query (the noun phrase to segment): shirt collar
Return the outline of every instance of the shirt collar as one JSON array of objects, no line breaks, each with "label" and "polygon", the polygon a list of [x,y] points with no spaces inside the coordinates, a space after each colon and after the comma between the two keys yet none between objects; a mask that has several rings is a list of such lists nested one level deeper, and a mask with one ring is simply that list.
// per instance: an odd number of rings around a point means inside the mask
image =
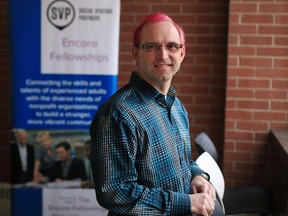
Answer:
[{"label": "shirt collar", "polygon": [[27,145],[25,144],[23,145],[19,143],[17,143],[18,147],[22,149],[25,148],[26,148]]},{"label": "shirt collar", "polygon": [[[147,100],[152,99],[156,97],[163,97],[164,99],[164,95],[160,93],[160,92],[139,76],[138,71],[137,73],[136,71],[132,73],[129,84],[133,86],[133,87],[139,94],[143,96],[144,100]],[[168,91],[167,96],[174,98],[176,97],[176,91],[173,86],[170,86]]]}]

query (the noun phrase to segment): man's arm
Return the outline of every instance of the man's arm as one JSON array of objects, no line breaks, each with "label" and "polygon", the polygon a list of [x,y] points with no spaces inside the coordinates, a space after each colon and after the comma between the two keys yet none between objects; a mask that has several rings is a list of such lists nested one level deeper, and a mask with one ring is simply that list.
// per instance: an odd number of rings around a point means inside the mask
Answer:
[{"label": "man's arm", "polygon": [[198,176],[199,175],[206,175],[207,177],[208,182],[210,179],[210,178],[209,174],[204,171],[197,165],[195,161],[190,161],[190,169],[192,174],[191,181],[195,178],[194,177]]},{"label": "man's arm", "polygon": [[94,120],[91,126],[90,131],[92,142],[92,146],[91,163],[95,185],[96,193],[99,204],[113,212],[120,214],[131,215],[141,215],[149,213],[153,215],[166,213],[169,214],[187,214],[191,212],[191,205],[190,198],[188,194],[166,191],[160,188],[149,188],[143,185],[139,184],[137,170],[135,167],[135,161],[137,157],[137,139],[135,134],[125,122],[125,120],[120,121],[110,116],[104,116]]},{"label": "man's arm", "polygon": [[[191,198],[192,212],[203,215],[210,215],[214,211],[216,199],[216,192],[214,187],[209,181],[210,177],[208,173],[206,173],[198,167],[198,166],[195,162],[191,162],[191,170],[195,170],[194,175],[190,184],[191,190]],[[197,174],[198,171],[198,176]],[[219,211],[218,209],[217,212]]]},{"label": "man's arm", "polygon": [[[86,171],[83,160],[82,159],[78,159],[77,162],[76,173],[77,171],[76,175],[78,179],[79,177],[82,181],[87,180]],[[73,167],[72,169],[74,169]]]},{"label": "man's arm", "polygon": [[52,182],[56,180],[56,178],[59,178],[60,173],[58,173],[62,171],[59,170],[59,167],[61,167],[60,161],[54,161],[50,170],[49,177],[49,181]]}]

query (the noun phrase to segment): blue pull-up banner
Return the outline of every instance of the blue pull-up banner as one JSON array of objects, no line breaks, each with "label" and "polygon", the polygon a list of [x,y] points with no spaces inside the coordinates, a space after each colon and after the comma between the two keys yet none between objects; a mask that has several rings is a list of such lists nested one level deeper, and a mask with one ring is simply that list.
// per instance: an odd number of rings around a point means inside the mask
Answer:
[{"label": "blue pull-up banner", "polygon": [[36,129],[87,129],[94,115],[105,100],[113,94],[117,88],[119,36],[120,10],[120,0],[33,0],[29,1],[15,0],[10,0],[9,4],[10,12],[11,46],[12,80],[12,114],[13,128]]}]

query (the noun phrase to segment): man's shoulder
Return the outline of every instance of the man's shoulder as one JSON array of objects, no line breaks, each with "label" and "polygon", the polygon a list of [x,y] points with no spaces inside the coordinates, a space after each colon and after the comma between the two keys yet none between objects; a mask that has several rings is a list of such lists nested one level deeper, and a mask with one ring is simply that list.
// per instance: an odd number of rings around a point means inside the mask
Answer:
[{"label": "man's shoulder", "polygon": [[26,144],[28,151],[35,152],[35,148],[34,145],[33,145],[29,143]]},{"label": "man's shoulder", "polygon": [[75,157],[73,158],[73,162],[71,162],[75,165],[82,165],[83,164],[84,166],[84,163],[82,159]]},{"label": "man's shoulder", "polygon": [[54,161],[52,166],[55,168],[56,167],[61,167],[62,166],[62,162],[63,161],[57,160],[55,161]]},{"label": "man's shoulder", "polygon": [[11,147],[13,153],[14,152],[18,150],[18,147],[16,142],[12,142],[14,143],[11,143]]},{"label": "man's shoulder", "polygon": [[[34,149],[34,145],[30,144],[31,143],[26,143],[26,147],[30,149]],[[14,148],[18,148],[18,144],[16,142],[12,142],[14,143],[11,143],[11,147]]]},{"label": "man's shoulder", "polygon": [[34,148],[34,145],[30,143],[27,143],[27,147],[32,148]]},{"label": "man's shoulder", "polygon": [[131,105],[131,101],[134,101],[138,99],[137,94],[135,90],[128,85],[127,85],[120,89],[114,94],[109,98],[107,100],[101,107],[98,112],[102,114],[108,113],[112,113],[124,107],[129,106],[130,103]]},{"label": "man's shoulder", "polygon": [[83,162],[83,160],[82,159],[77,157],[73,157],[73,160],[76,162]]}]

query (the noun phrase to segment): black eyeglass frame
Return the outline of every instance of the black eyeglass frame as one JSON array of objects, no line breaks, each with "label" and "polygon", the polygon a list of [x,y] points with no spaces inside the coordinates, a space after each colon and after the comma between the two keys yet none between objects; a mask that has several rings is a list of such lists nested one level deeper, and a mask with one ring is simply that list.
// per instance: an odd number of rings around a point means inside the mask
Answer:
[{"label": "black eyeglass frame", "polygon": [[[162,46],[165,46],[165,49],[169,52],[174,53],[180,50],[184,45],[173,42],[170,42],[166,44],[162,44],[154,42],[147,42],[149,43],[141,44],[140,44],[136,46],[137,48],[145,50],[147,52],[158,52],[160,50]],[[151,47],[149,51],[149,45],[155,47]]]}]

